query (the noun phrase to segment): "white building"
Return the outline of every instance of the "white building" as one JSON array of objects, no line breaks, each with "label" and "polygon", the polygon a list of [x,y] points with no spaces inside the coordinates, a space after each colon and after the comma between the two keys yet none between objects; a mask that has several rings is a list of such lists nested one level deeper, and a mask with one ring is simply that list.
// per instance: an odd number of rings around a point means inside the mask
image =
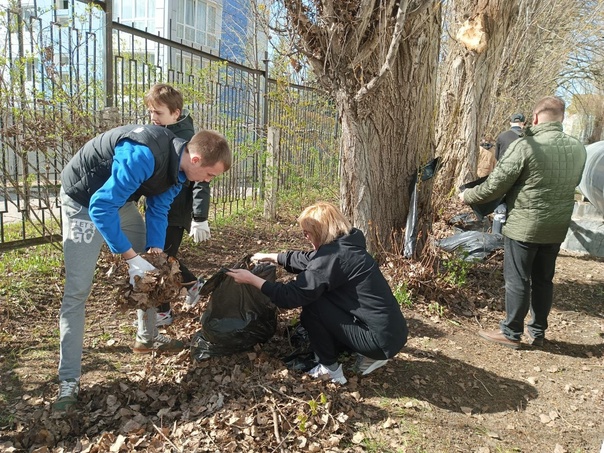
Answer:
[{"label": "white building", "polygon": [[114,0],[113,7],[113,20],[161,37],[178,41],[185,45],[199,49],[212,54],[218,55],[222,24],[222,16],[223,0]]}]

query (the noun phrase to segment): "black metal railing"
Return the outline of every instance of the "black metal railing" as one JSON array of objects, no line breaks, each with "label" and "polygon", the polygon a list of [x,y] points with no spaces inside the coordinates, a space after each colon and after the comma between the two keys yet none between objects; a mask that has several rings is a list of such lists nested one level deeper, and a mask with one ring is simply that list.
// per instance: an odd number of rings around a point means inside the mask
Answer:
[{"label": "black metal railing", "polygon": [[25,8],[0,7],[0,40],[6,43],[0,50],[0,105],[7,107],[0,109],[0,170],[3,176],[0,196],[0,250],[60,240],[59,176],[64,165],[86,141],[104,130],[123,124],[147,123],[148,119],[143,102],[144,93],[156,82],[170,83],[183,92],[185,103],[197,127],[217,130],[228,138],[235,155],[235,164],[232,169],[212,183],[212,217],[225,216],[262,199],[267,126],[281,129],[280,151],[275,169],[278,189],[286,190],[304,184],[329,184],[338,180],[338,129],[336,112],[329,100],[318,91],[308,87],[277,82],[269,77],[269,58],[262,69],[255,69],[222,59],[196,48],[136,29],[126,24],[106,20],[105,13],[99,6],[70,2],[67,10],[40,7],[35,1]]}]

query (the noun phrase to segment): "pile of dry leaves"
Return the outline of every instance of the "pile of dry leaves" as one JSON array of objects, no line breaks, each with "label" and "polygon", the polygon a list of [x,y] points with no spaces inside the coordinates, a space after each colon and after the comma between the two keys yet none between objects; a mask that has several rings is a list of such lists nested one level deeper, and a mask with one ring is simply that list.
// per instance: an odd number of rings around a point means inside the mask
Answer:
[{"label": "pile of dry leaves", "polygon": [[[279,311],[277,331],[269,341],[246,351],[200,361],[193,360],[189,350],[176,355],[133,355],[130,350],[135,333],[133,308],[141,303],[133,295],[117,305],[131,309],[127,314],[114,312],[116,280],[124,290],[129,289],[125,268],[109,272],[116,264],[108,253],[99,262],[100,271],[87,306],[87,325],[80,401],[74,411],[62,416],[49,410],[57,392],[56,365],[58,357],[56,317],[60,303],[60,287],[45,281],[39,292],[30,295],[36,309],[1,317],[3,336],[0,414],[0,451],[37,453],[94,452],[396,452],[405,451],[448,452],[544,451],[565,453],[596,451],[604,438],[604,388],[602,383],[604,319],[601,308],[604,261],[560,257],[556,285],[556,298],[547,345],[541,350],[528,347],[515,351],[480,342],[475,332],[480,327],[495,328],[501,318],[503,302],[502,253],[496,252],[468,270],[464,284],[446,279],[442,263],[450,257],[430,248],[420,262],[390,256],[383,269],[394,291],[410,299],[401,305],[409,324],[410,335],[407,345],[388,365],[365,377],[352,373],[353,358],[342,357],[347,384],[343,387],[288,369],[282,359],[296,350],[289,335],[298,317],[297,310]],[[200,246],[184,243],[181,259],[206,280],[223,267],[232,267],[249,253],[308,247],[294,220],[277,224],[231,227],[213,231],[211,241]],[[165,333],[189,342],[200,329],[200,318],[209,303],[208,295],[194,308],[184,307],[182,289],[171,280],[173,267],[167,260],[160,273],[152,278],[144,295],[156,290],[181,291],[171,306],[177,318]],[[277,280],[292,278],[279,268]]]},{"label": "pile of dry leaves", "polygon": [[164,302],[176,302],[181,294],[183,288],[180,267],[178,260],[163,253],[147,253],[140,256],[155,267],[155,271],[146,271],[142,277],[136,276],[134,285],[130,285],[127,267],[123,264],[112,267],[118,270],[114,276],[117,280],[117,306],[123,310],[135,308],[143,309],[155,307]]}]

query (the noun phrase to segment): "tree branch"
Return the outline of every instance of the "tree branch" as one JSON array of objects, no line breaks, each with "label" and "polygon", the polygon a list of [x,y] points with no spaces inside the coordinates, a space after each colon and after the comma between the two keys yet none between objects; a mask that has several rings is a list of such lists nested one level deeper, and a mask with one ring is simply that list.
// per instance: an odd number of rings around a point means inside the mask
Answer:
[{"label": "tree branch", "polygon": [[390,44],[389,49],[384,62],[377,76],[372,79],[358,91],[354,98],[355,102],[359,102],[371,91],[377,86],[386,73],[390,71],[393,63],[396,57],[401,40],[407,15],[408,4],[409,4],[408,0],[401,0],[397,14],[396,21]]}]

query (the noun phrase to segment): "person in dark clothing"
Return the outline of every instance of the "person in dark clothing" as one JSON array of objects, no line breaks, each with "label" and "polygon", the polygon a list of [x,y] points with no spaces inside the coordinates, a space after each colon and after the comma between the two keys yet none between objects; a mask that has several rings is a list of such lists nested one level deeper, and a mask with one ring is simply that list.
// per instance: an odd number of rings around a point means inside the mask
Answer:
[{"label": "person in dark clothing", "polygon": [[[151,125],[128,125],[109,130],[88,141],[67,164],[61,173],[61,189],[60,193],[65,276],[64,292],[59,315],[60,338],[59,393],[52,410],[63,411],[76,404],[79,393],[85,325],[85,304],[92,287],[97,260],[104,241],[113,254],[121,254],[128,264],[131,285],[136,284],[136,278],[156,268],[138,254],[144,252],[161,253],[164,247],[169,207],[185,181],[207,181],[231,168],[232,156],[228,144],[223,136],[213,131],[200,131],[188,142],[178,138],[165,128]],[[157,331],[155,307],[145,310],[137,309],[138,327],[133,348],[133,353],[176,352],[184,348],[184,342],[162,335]],[[137,202],[143,195],[146,199],[145,222],[138,209]]]},{"label": "person in dark clothing", "polygon": [[[525,116],[521,113],[516,113],[510,116],[510,129],[500,134],[499,135],[496,142],[495,159],[497,162],[501,159],[510,145],[516,140],[524,135],[524,129],[526,122]],[[492,232],[501,234],[504,223],[505,224],[507,217],[507,205],[504,198],[495,209],[494,212]]]},{"label": "person in dark clothing", "polygon": [[[169,211],[164,250],[167,255],[176,258],[185,230],[189,232],[195,243],[206,241],[211,237],[208,220],[210,197],[210,187],[208,182],[199,182],[193,183],[186,180],[181,191],[174,200]],[[144,101],[149,113],[152,125],[164,126],[178,137],[188,141],[192,138],[195,132],[192,119],[188,112],[183,109],[184,103],[181,93],[170,85],[164,84],[155,84],[144,97]],[[190,306],[194,306],[200,299],[199,291],[203,283],[179,260],[183,284],[188,290],[185,302]],[[157,307],[156,326],[170,325],[173,321],[173,317],[170,303],[166,302]]]},{"label": "person in dark clothing", "polygon": [[522,113],[516,113],[510,116],[510,129],[501,133],[497,138],[496,142],[495,157],[497,161],[503,156],[510,144],[519,138],[523,136],[524,132],[525,122],[526,122],[525,117]]},{"label": "person in dark clothing", "polygon": [[342,352],[351,351],[357,353],[356,371],[366,375],[387,363],[389,359],[396,355],[406,343],[408,334],[407,323],[393,294],[377,263],[366,250],[366,241],[363,233],[352,226],[340,211],[332,204],[320,202],[306,208],[297,219],[307,239],[313,244],[314,251],[289,251],[281,253],[257,253],[252,257],[252,261],[266,261],[279,264],[288,271],[297,274],[296,279],[286,283],[267,281],[244,269],[233,269],[226,273],[240,283],[253,285],[267,295],[275,305],[281,308],[302,307],[301,318],[302,326],[307,330],[310,342],[319,363],[308,373],[315,377],[328,375],[332,381],[343,384],[347,382],[338,358]]}]

